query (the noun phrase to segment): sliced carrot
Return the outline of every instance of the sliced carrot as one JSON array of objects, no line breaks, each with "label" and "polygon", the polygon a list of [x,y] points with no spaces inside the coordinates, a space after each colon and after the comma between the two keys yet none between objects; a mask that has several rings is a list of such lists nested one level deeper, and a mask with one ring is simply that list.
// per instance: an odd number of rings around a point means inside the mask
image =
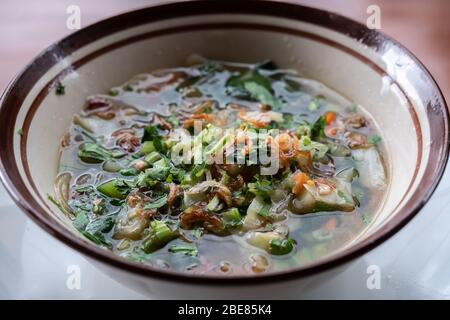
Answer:
[{"label": "sliced carrot", "polygon": [[292,188],[292,193],[296,194],[297,195],[301,194],[304,188],[304,184],[309,180],[309,178],[305,173],[301,172],[298,173],[293,176],[293,178],[294,184]]},{"label": "sliced carrot", "polygon": [[330,111],[331,112],[327,112],[325,116],[326,124],[329,125],[334,122],[334,121],[336,118],[336,114],[334,112]]},{"label": "sliced carrot", "polygon": [[322,225],[321,229],[327,232],[330,232],[337,228],[337,220],[336,218],[332,218],[330,219]]}]

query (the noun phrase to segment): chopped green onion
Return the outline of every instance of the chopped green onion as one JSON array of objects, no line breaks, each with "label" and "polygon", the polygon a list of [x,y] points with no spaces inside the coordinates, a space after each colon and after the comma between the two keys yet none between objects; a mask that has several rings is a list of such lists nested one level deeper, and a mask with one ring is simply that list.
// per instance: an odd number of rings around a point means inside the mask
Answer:
[{"label": "chopped green onion", "polygon": [[177,253],[187,255],[194,257],[198,255],[198,250],[196,246],[185,246],[173,245],[169,250],[169,252],[173,253]]},{"label": "chopped green onion", "polygon": [[167,195],[166,195],[154,200],[150,203],[145,205],[144,209],[157,209],[162,207],[167,204]]},{"label": "chopped green onion", "polygon": [[150,235],[146,237],[143,241],[143,249],[145,253],[151,253],[165,246],[169,242],[173,240],[178,237],[178,233],[173,231],[162,221],[155,220],[150,223],[151,231]]},{"label": "chopped green onion", "polygon": [[282,240],[278,239],[274,239],[269,242],[269,252],[274,255],[284,255],[289,253],[293,250],[294,246],[294,240],[292,239],[284,239]]}]

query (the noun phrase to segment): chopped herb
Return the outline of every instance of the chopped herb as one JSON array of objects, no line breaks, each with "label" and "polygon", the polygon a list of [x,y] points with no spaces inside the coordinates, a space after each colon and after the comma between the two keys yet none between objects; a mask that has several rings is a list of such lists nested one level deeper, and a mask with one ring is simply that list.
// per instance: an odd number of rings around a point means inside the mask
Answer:
[{"label": "chopped herb", "polygon": [[134,181],[130,180],[126,180],[118,178],[104,182],[97,187],[97,190],[101,193],[111,198],[119,199],[120,200],[125,199],[128,194],[134,186]]},{"label": "chopped herb", "polygon": [[125,154],[120,151],[110,150],[103,147],[96,143],[87,142],[82,144],[79,148],[78,153],[79,158],[83,161],[89,163],[100,163],[112,159],[121,157]]},{"label": "chopped herb", "polygon": [[164,151],[164,144],[162,140],[162,138],[156,126],[150,126],[144,127],[144,133],[142,138],[142,142],[150,141],[153,142],[153,146],[155,150],[160,152]]},{"label": "chopped herb", "polygon": [[20,136],[24,136],[23,135],[24,132],[22,128],[21,128],[17,130],[17,134]]},{"label": "chopped herb", "polygon": [[201,228],[194,228],[196,229],[192,230],[192,236],[197,239],[200,239],[203,234],[203,229]]},{"label": "chopped herb", "polygon": [[222,214],[222,216],[225,228],[230,229],[232,229],[238,227],[242,225],[242,219],[239,210],[236,208],[232,208]]},{"label": "chopped herb", "polygon": [[112,205],[115,206],[122,206],[124,204],[124,200],[116,199],[112,199],[108,202]]},{"label": "chopped herb", "polygon": [[54,197],[48,194],[47,195],[48,200],[54,204],[64,215],[69,216],[73,216],[73,214],[72,213],[67,211]]},{"label": "chopped herb", "polygon": [[100,233],[96,234],[93,234],[87,231],[82,231],[81,233],[88,239],[98,245],[104,246],[108,248],[112,248],[112,244],[108,241],[105,239],[104,235]]},{"label": "chopped herb", "polygon": [[142,262],[148,261],[151,257],[151,254],[148,254],[146,253],[141,249],[137,247],[135,247],[132,251],[126,254],[126,258],[127,258],[133,261]]},{"label": "chopped herb", "polygon": [[325,138],[325,132],[326,122],[325,117],[321,116],[316,120],[316,121],[311,128],[311,138],[314,139],[321,138]]},{"label": "chopped herb", "polygon": [[215,195],[208,204],[207,207],[208,210],[212,212],[216,212],[220,211],[223,207],[223,206],[218,196],[216,195]]},{"label": "chopped herb", "polygon": [[166,195],[154,200],[150,203],[145,205],[144,209],[157,209],[162,207],[166,205],[167,203],[167,195]]},{"label": "chopped herb", "polygon": [[279,102],[272,94],[272,93],[263,86],[256,82],[251,82],[249,81],[244,83],[244,87],[247,92],[249,93],[252,98],[262,103],[270,106],[276,110],[279,106]]},{"label": "chopped herb", "polygon": [[260,74],[257,69],[255,69],[246,73],[242,75],[236,75],[229,78],[227,82],[227,86],[236,88],[249,94],[251,98],[268,105],[275,109],[279,107],[280,102],[273,96],[272,92],[273,92],[270,79]]},{"label": "chopped herb", "polygon": [[182,254],[190,256],[195,257],[198,255],[198,251],[197,247],[193,246],[187,246],[173,245],[169,250],[169,252],[174,253]]},{"label": "chopped herb", "polygon": [[117,213],[114,213],[114,212],[109,214],[101,216],[95,219],[90,221],[86,227],[86,231],[94,235],[98,234],[99,233],[107,233],[112,230],[112,229],[114,225],[114,219]]},{"label": "chopped herb", "polygon": [[55,91],[56,95],[64,95],[65,93],[65,87],[62,83],[58,82],[56,86],[56,87]]},{"label": "chopped herb", "polygon": [[257,213],[259,215],[265,218],[271,218],[271,216],[272,216],[270,211],[271,207],[269,204],[265,204]]},{"label": "chopped herb", "polygon": [[262,178],[259,176],[256,177],[256,182],[248,184],[249,192],[253,193],[255,196],[259,196],[265,199],[267,199],[273,193],[274,189],[274,187],[272,181]]},{"label": "chopped herb", "polygon": [[76,216],[75,220],[73,222],[74,227],[79,231],[81,232],[85,230],[89,222],[89,219],[87,215],[84,211],[79,211]]},{"label": "chopped herb", "polygon": [[306,136],[310,137],[311,135],[311,126],[306,124],[304,124],[299,126],[298,126],[295,132],[297,136],[302,137],[302,136]]},{"label": "chopped herb", "polygon": [[142,246],[144,253],[151,253],[161,248],[171,241],[177,238],[179,234],[177,232],[173,231],[169,228],[165,222],[155,220],[150,223],[151,228],[151,232],[143,241]]},{"label": "chopped herb", "polygon": [[293,250],[294,246],[295,243],[293,239],[283,239],[285,240],[274,239],[269,242],[269,252],[274,255],[284,255],[289,253]]},{"label": "chopped herb", "polygon": [[138,172],[134,167],[132,167],[128,168],[122,169],[119,171],[121,175],[126,176],[135,176],[139,173]]}]

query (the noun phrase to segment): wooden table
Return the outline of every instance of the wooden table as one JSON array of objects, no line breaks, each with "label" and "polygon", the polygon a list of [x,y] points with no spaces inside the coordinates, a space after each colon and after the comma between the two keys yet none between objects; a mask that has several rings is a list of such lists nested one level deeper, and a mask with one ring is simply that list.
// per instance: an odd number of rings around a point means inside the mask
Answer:
[{"label": "wooden table", "polygon": [[[0,0],[0,88],[4,88],[11,79],[38,53],[53,42],[72,32],[66,28],[66,8],[73,3],[81,8],[81,25],[85,26],[99,20],[118,13],[165,1],[123,0],[119,1],[99,0],[94,1],[82,0],[45,0],[37,1],[15,0]],[[381,10],[381,31],[394,37],[411,50],[426,65],[438,82],[448,101],[450,101],[450,21],[450,0],[310,0],[290,1],[326,9],[342,14],[359,21],[365,22],[368,16],[366,12],[368,6],[374,4],[379,6]]]}]

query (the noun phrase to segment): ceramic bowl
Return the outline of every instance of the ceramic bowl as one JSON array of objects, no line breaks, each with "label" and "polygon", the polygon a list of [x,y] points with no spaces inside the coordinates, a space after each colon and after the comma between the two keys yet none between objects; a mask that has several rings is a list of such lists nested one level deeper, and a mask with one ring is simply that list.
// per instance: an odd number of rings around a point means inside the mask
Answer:
[{"label": "ceramic bowl", "polygon": [[[52,235],[94,261],[115,279],[143,292],[160,297],[218,298],[229,297],[293,297],[315,279],[331,278],[342,266],[388,239],[418,213],[434,191],[445,168],[448,154],[449,128],[447,108],[443,96],[429,72],[408,50],[389,37],[351,20],[326,11],[279,2],[245,1],[230,3],[214,1],[192,1],[155,6],[115,16],[80,30],[49,47],[32,61],[9,86],[2,96],[0,114],[0,167],[2,180],[12,197],[28,216]],[[255,62],[270,58],[280,67],[296,69],[305,77],[318,80],[363,107],[375,120],[382,131],[386,147],[389,181],[388,192],[373,221],[359,237],[340,250],[311,264],[286,271],[268,274],[245,276],[202,276],[172,272],[125,260],[85,240],[72,228],[70,223],[47,199],[47,194],[52,194],[54,179],[57,172],[59,141],[70,125],[74,113],[79,112],[86,97],[124,82],[135,74],[156,69],[183,65],[187,56],[196,53],[212,59],[247,62]],[[66,87],[66,95],[55,95],[55,85],[61,81]],[[16,134],[21,128],[23,135]]]}]

